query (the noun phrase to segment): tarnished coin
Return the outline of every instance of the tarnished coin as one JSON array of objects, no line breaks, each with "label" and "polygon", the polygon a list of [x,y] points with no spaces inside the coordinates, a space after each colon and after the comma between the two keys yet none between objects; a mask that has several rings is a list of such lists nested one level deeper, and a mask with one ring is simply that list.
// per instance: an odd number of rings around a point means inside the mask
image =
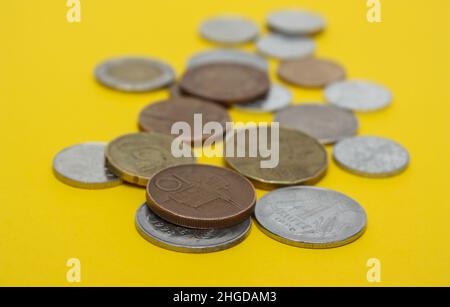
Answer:
[{"label": "tarnished coin", "polygon": [[[226,123],[231,121],[226,109],[220,105],[210,102],[203,101],[195,98],[183,97],[176,97],[170,99],[155,103],[149,105],[142,110],[139,116],[139,126],[142,131],[151,132],[158,132],[171,135],[172,126],[178,122],[183,122],[188,123],[191,128],[191,135],[179,136],[185,141],[191,143],[201,143],[208,138],[217,137],[222,137],[226,129]],[[214,133],[203,134],[203,127],[196,129],[195,124],[195,117],[199,117],[204,123],[213,122],[218,122],[222,127],[222,131],[214,131]]]},{"label": "tarnished coin", "polygon": [[383,86],[368,81],[358,80],[351,80],[349,81],[341,81],[328,85],[325,90],[325,97],[327,101],[337,106],[351,110],[365,112],[378,110],[386,107],[392,102],[392,95],[390,91]]},{"label": "tarnished coin", "polygon": [[311,38],[307,37],[291,37],[278,34],[270,34],[262,38],[257,42],[257,48],[260,53],[266,56],[272,57],[283,60],[287,60],[299,58],[303,58],[308,57],[314,54],[316,48],[316,44]]},{"label": "tarnished coin", "polygon": [[300,105],[292,106],[279,111],[275,116],[275,121],[280,123],[280,125],[284,127],[298,130],[307,134],[317,139],[323,144],[331,144],[348,137],[353,136],[357,132],[359,125],[356,116],[350,111],[329,105],[311,104],[302,104]]},{"label": "tarnished coin", "polygon": [[261,230],[272,238],[283,243],[299,247],[319,249],[339,247],[352,242],[359,238],[365,232],[367,221],[366,212],[356,201],[340,193],[330,190],[312,187],[290,187],[269,192],[256,203],[255,216]]},{"label": "tarnished coin", "polygon": [[326,24],[325,19],[321,16],[315,13],[302,10],[294,9],[284,10],[274,12],[269,15],[267,19],[268,26],[271,30],[287,35],[306,35],[315,34],[323,30]]},{"label": "tarnished coin", "polygon": [[270,89],[270,81],[267,73],[251,66],[232,63],[213,63],[199,66],[188,70],[182,78],[180,85],[182,91],[197,97],[229,105],[237,103],[244,103],[253,101],[266,95]]},{"label": "tarnished coin", "polygon": [[127,182],[141,186],[146,186],[150,178],[162,169],[176,165],[191,163],[195,163],[195,158],[193,152],[190,159],[190,157],[175,158],[171,151],[171,147],[173,138],[164,134],[154,132],[150,133],[136,133],[124,135],[113,140],[107,147],[105,153],[107,165],[115,174]]},{"label": "tarnished coin", "polygon": [[218,63],[228,62],[253,66],[260,69],[264,71],[268,71],[268,64],[266,59],[255,54],[241,51],[237,50],[223,49],[214,49],[194,55],[189,61],[187,65],[188,69],[201,65],[214,63]]},{"label": "tarnished coin", "polygon": [[292,100],[292,93],[287,88],[277,84],[273,84],[267,96],[263,98],[251,103],[241,104],[236,104],[235,107],[239,109],[248,111],[257,112],[271,112],[282,109],[289,105]]},{"label": "tarnished coin", "polygon": [[63,150],[56,155],[53,161],[53,169],[56,177],[62,182],[75,187],[89,189],[99,189],[113,187],[121,184],[123,182],[105,167],[105,144],[93,142],[94,143],[84,143],[69,147]]},{"label": "tarnished coin", "polygon": [[[237,129],[234,133],[227,136],[225,147],[226,153],[225,160],[230,167],[252,180],[257,187],[264,189],[270,189],[278,187],[312,183],[319,181],[325,173],[328,167],[328,159],[325,147],[315,139],[301,132],[284,128],[279,128],[279,143],[273,141],[277,139],[272,139],[272,130],[277,128],[259,126]],[[266,129],[267,134],[268,144],[261,144],[260,137],[261,129]],[[261,148],[269,148],[271,152],[269,157],[261,155]],[[256,157],[250,156],[250,149],[256,146],[257,150]],[[248,154],[244,157],[239,157],[238,152],[244,152]],[[266,161],[267,165],[263,168],[261,162]],[[278,165],[270,162],[276,162],[278,156]],[[229,154],[233,148],[234,155]],[[242,136],[245,136],[245,142],[242,141]]]},{"label": "tarnished coin", "polygon": [[350,172],[361,176],[370,177],[389,177],[399,174],[407,168],[410,159],[408,151],[401,145],[391,140],[379,137],[369,136],[360,136],[342,140],[335,145],[333,155],[335,162],[344,169]]},{"label": "tarnished coin", "polygon": [[166,86],[172,83],[175,79],[175,72],[170,66],[161,61],[149,58],[139,57],[124,57],[109,60],[97,66],[95,70],[95,76],[98,82],[113,89],[129,92],[143,92],[155,90]]},{"label": "tarnished coin", "polygon": [[152,212],[150,208],[144,203],[138,210],[136,214],[136,227],[140,234],[148,241],[160,247],[171,250],[188,253],[204,253],[220,251],[233,247],[243,241],[249,234],[251,227],[251,217],[243,222],[232,227],[220,229],[208,229],[204,230],[200,229],[185,228],[168,222],[162,219]]},{"label": "tarnished coin", "polygon": [[242,44],[254,40],[258,36],[259,32],[258,26],[250,20],[239,16],[227,15],[229,16],[218,16],[205,21],[200,28],[200,32],[203,38],[209,41],[216,43],[228,45]]},{"label": "tarnished coin", "polygon": [[302,59],[282,62],[279,67],[278,72],[278,76],[283,80],[296,86],[311,88],[323,87],[331,83],[345,79],[346,75],[345,69],[340,65],[329,60],[310,58]]},{"label": "tarnished coin", "polygon": [[186,227],[204,229],[227,228],[241,223],[248,219],[253,212],[256,199],[256,193],[251,183],[244,177],[239,174],[228,169],[206,165],[193,164],[173,167],[162,170],[151,179],[147,187],[147,203],[154,213],[166,220],[174,224]]}]

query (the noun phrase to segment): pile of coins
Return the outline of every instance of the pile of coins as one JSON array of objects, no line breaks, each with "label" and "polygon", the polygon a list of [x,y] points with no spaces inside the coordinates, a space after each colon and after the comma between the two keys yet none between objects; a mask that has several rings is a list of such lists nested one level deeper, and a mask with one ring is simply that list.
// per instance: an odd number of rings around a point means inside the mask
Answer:
[{"label": "pile of coins", "polygon": [[[313,36],[323,31],[326,25],[325,19],[314,13],[302,10],[290,9],[271,13],[266,19],[270,33],[261,37],[258,25],[244,17],[227,15],[208,19],[199,27],[202,38],[223,47],[193,55],[188,62],[186,71],[176,83],[176,73],[168,64],[156,59],[141,57],[126,57],[109,60],[95,68],[95,77],[99,83],[112,89],[127,92],[146,92],[169,87],[170,99],[154,102],[144,108],[138,116],[139,132],[121,136],[108,143],[86,143],[67,148],[56,155],[53,164],[54,173],[62,182],[76,187],[92,189],[113,187],[125,182],[146,188],[146,202],[138,209],[135,222],[138,232],[150,242],[168,249],[185,252],[210,252],[226,249],[244,240],[249,233],[253,216],[261,230],[270,237],[287,244],[308,248],[330,248],[345,245],[357,239],[364,233],[367,223],[366,211],[357,202],[338,192],[310,186],[325,176],[329,163],[325,146],[335,144],[332,157],[339,167],[354,174],[370,177],[389,177],[405,170],[409,162],[409,154],[400,144],[385,138],[372,136],[356,136],[359,124],[354,112],[369,112],[387,107],[392,102],[392,94],[383,86],[366,80],[346,80],[347,73],[341,65],[331,60],[314,58],[316,46]],[[172,125],[177,122],[186,122],[193,125],[195,115],[201,114],[206,122],[219,122],[225,132],[231,119],[226,109],[231,107],[250,112],[256,116],[258,112],[274,112],[275,121],[279,123],[279,164],[274,168],[260,168],[263,157],[224,157],[228,168],[197,164],[195,156],[176,158],[172,153]],[[279,59],[278,76],[282,81],[301,88],[324,88],[325,103],[306,103],[292,105],[292,94],[284,85],[272,83],[268,75],[269,67],[266,57]],[[208,134],[194,131],[185,141],[190,141],[193,147],[212,137],[222,139],[224,133],[212,132]],[[258,54],[241,51],[236,47],[255,41]],[[256,202],[255,187],[272,190]],[[235,138],[225,140],[224,147],[234,145]],[[262,132],[256,126],[255,136]]]}]

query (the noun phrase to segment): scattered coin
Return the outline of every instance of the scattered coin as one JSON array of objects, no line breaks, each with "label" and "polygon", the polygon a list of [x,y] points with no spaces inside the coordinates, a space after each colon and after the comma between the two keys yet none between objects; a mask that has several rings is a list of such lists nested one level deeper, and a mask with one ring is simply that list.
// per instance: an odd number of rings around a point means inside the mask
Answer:
[{"label": "scattered coin", "polygon": [[84,143],[69,147],[63,150],[56,155],[53,161],[53,169],[56,177],[64,183],[75,187],[89,189],[99,189],[113,187],[121,184],[123,182],[105,167],[105,143]]},{"label": "scattered coin", "polygon": [[146,186],[150,178],[162,169],[170,166],[182,164],[195,163],[194,153],[191,158],[175,158],[171,152],[171,146],[173,138],[164,134],[152,132],[153,133],[138,133],[128,134],[117,138],[108,145],[105,152],[106,162],[109,168],[118,176],[127,182],[141,186]]},{"label": "scattered coin", "polygon": [[279,67],[278,76],[283,80],[296,86],[311,88],[323,87],[331,83],[345,79],[346,75],[346,72],[344,68],[338,64],[329,60],[310,58],[301,59],[283,62]]},{"label": "scattered coin", "polygon": [[382,86],[369,81],[357,80],[353,80],[349,81],[341,81],[333,83],[326,87],[325,92],[325,96],[327,101],[337,106],[348,109],[365,112],[378,110],[386,107],[392,102],[392,95],[389,90]]},{"label": "scattered coin", "polygon": [[202,37],[209,41],[216,43],[228,45],[233,45],[245,43],[254,40],[258,36],[259,32],[258,26],[252,21],[242,17],[228,15],[230,16],[220,16],[212,18],[206,21],[201,25],[200,30]]},{"label": "scattered coin", "polygon": [[292,100],[292,93],[286,88],[277,84],[273,84],[269,92],[266,97],[251,103],[241,104],[236,104],[235,107],[242,110],[256,112],[271,112],[279,110],[284,108],[290,104]]},{"label": "scattered coin", "polygon": [[158,246],[163,248],[180,252],[193,253],[204,253],[220,251],[233,247],[243,241],[249,234],[251,227],[251,217],[243,222],[232,227],[221,229],[207,229],[207,230],[187,228],[175,225],[164,220],[159,217],[151,211],[147,204],[143,204],[138,210],[136,216],[136,226],[140,234],[148,241]]},{"label": "scattered coin", "polygon": [[278,34],[270,34],[262,38],[257,42],[257,48],[260,53],[266,56],[272,57],[283,60],[287,60],[312,56],[315,52],[316,46],[315,42],[309,37],[291,37]]},{"label": "scattered coin", "polygon": [[251,66],[232,63],[213,63],[199,66],[188,70],[182,78],[180,85],[182,91],[197,97],[229,105],[237,103],[244,103],[253,101],[266,95],[270,89],[271,84],[267,73]]},{"label": "scattered coin", "polygon": [[356,134],[359,125],[356,116],[351,112],[331,105],[309,104],[302,104],[300,105],[292,106],[279,111],[275,116],[275,121],[280,123],[280,125],[284,127],[298,130],[307,134],[317,139],[323,144],[331,144],[341,140],[352,136]]},{"label": "scattered coin", "polygon": [[249,218],[253,212],[256,199],[256,193],[251,183],[244,177],[239,174],[228,169],[206,165],[192,164],[166,168],[155,175],[149,182],[147,189],[147,203],[154,213],[171,223],[181,226],[200,229],[225,228],[240,224]]},{"label": "scattered coin", "polygon": [[274,12],[268,16],[267,20],[268,26],[271,30],[287,35],[306,35],[315,34],[321,31],[325,28],[326,23],[323,17],[317,14],[310,12],[302,10],[291,9],[289,10],[283,10]]},{"label": "scattered coin", "polygon": [[399,144],[391,140],[379,137],[369,136],[360,136],[342,140],[335,145],[333,155],[334,159],[339,166],[350,172],[361,176],[372,177],[388,177],[396,175],[400,173],[406,169],[409,163],[409,154],[405,148]]},{"label": "scattered coin", "polygon": [[352,242],[359,238],[366,231],[367,217],[364,209],[354,200],[338,192],[314,187],[290,187],[269,192],[257,202],[255,213],[256,219],[262,231],[272,238],[283,243],[299,247],[319,249],[339,247]]},{"label": "scattered coin", "polygon": [[253,66],[260,69],[264,71],[268,71],[268,65],[267,60],[255,54],[236,50],[222,49],[214,49],[194,55],[189,61],[187,65],[188,69],[201,65],[207,64],[228,62]]}]

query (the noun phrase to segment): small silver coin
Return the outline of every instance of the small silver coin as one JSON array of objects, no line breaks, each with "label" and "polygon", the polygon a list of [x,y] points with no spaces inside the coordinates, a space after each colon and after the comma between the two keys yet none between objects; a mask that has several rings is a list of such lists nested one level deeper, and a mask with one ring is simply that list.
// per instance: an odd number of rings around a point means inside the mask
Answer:
[{"label": "small silver coin", "polygon": [[97,66],[95,70],[95,76],[98,82],[107,87],[121,91],[130,92],[144,92],[156,90],[167,86],[174,82],[175,78],[175,72],[169,65],[159,60],[141,57],[123,57],[121,58],[111,59]]},{"label": "small silver coin", "polygon": [[342,194],[334,191],[312,187],[290,187],[273,191],[267,194],[256,203],[255,216],[263,232],[269,236],[283,243],[299,247],[320,249],[338,247],[352,242],[360,237],[366,229],[367,219],[365,211],[357,202]]},{"label": "small silver coin", "polygon": [[239,16],[227,15],[229,16],[218,16],[205,21],[200,28],[200,32],[203,38],[209,41],[221,44],[229,45],[242,44],[254,40],[258,36],[259,32],[258,26],[250,20]]},{"label": "small silver coin", "polygon": [[327,101],[339,107],[356,111],[367,112],[382,109],[388,106],[392,100],[392,94],[388,89],[381,85],[369,81],[359,80],[350,80],[348,81],[340,81],[331,84],[325,88],[325,97]]},{"label": "small silver coin", "polygon": [[235,107],[242,110],[256,112],[273,112],[282,109],[286,107],[291,104],[292,98],[292,93],[286,88],[280,85],[273,84],[269,92],[265,98],[252,103],[240,104],[236,104]]},{"label": "small silver coin", "polygon": [[148,241],[158,246],[163,248],[180,252],[193,253],[203,253],[214,252],[230,248],[243,241],[249,233],[251,226],[251,220],[250,218],[242,223],[229,228],[204,230],[187,228],[175,225],[166,221],[155,215],[147,205],[143,204],[138,210],[136,214],[136,226],[139,233]]},{"label": "small silver coin", "polygon": [[291,37],[283,35],[277,34],[270,34],[264,37],[263,37],[257,42],[257,46],[258,52],[266,56],[267,56],[283,60],[286,60],[300,58],[304,58],[310,56],[314,54],[316,48],[316,44],[311,38],[307,37]]},{"label": "small silver coin", "polygon": [[104,155],[106,144],[102,143],[85,143],[66,148],[58,153],[53,160],[53,167],[56,177],[63,182],[74,187],[90,189],[98,189],[107,188],[119,185],[123,182],[105,166],[105,155]]},{"label": "small silver coin", "polygon": [[400,173],[406,169],[409,163],[410,159],[408,151],[401,145],[391,140],[379,137],[369,136],[359,136],[345,139],[336,144],[334,148],[333,155],[335,162],[344,169],[350,172],[361,176],[370,177],[388,177],[396,175]]},{"label": "small silver coin", "polygon": [[323,17],[317,14],[302,10],[293,9],[289,10],[285,10],[279,11],[274,12],[268,16],[267,21],[269,28],[277,32],[288,35],[306,35],[313,34],[317,33],[321,31],[325,28],[326,23]]},{"label": "small silver coin", "polygon": [[255,54],[250,53],[236,50],[217,49],[195,54],[189,61],[187,65],[188,69],[201,65],[214,63],[221,62],[228,62],[248,65],[253,66],[260,69],[264,71],[268,71],[268,65],[267,60]]}]

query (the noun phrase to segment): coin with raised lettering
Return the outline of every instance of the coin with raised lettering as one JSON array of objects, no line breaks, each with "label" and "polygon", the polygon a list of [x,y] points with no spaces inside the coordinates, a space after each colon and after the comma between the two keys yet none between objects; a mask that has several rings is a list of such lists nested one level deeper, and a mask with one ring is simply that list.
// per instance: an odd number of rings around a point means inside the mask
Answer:
[{"label": "coin with raised lettering", "polygon": [[106,144],[97,142],[93,142],[75,145],[67,148],[58,153],[53,160],[53,168],[55,176],[64,183],[78,188],[93,189],[99,189],[113,187],[121,184],[123,182],[109,170],[105,165],[105,150]]},{"label": "coin with raised lettering", "polygon": [[148,241],[160,247],[170,250],[188,253],[206,253],[224,250],[232,247],[243,241],[249,234],[251,227],[251,217],[241,223],[231,227],[220,229],[195,229],[179,226],[166,221],[153,213],[147,204],[143,204],[138,210],[136,214],[136,226],[139,233]]},{"label": "coin with raised lettering", "polygon": [[306,187],[290,187],[272,191],[261,198],[256,204],[255,217],[262,231],[270,237],[283,243],[299,247],[319,249],[339,247],[350,243],[360,238],[366,229],[367,219],[366,211],[354,200],[340,193],[324,188]]},{"label": "coin with raised lettering", "polygon": [[169,65],[159,60],[142,57],[123,57],[109,60],[97,66],[95,70],[95,76],[98,82],[107,87],[118,90],[128,92],[145,92],[159,89],[169,85],[175,80],[175,72]]},{"label": "coin with raised lettering", "polygon": [[154,213],[160,217],[176,225],[192,228],[205,229],[227,228],[241,223],[248,219],[253,212],[256,199],[256,193],[252,184],[246,178],[235,172],[228,169],[207,165],[193,164],[191,165],[181,165],[164,169],[155,175],[149,182],[147,189],[147,203]]},{"label": "coin with raised lettering", "polygon": [[325,27],[326,23],[325,19],[321,16],[315,13],[303,10],[295,9],[285,9],[287,10],[282,10],[271,13],[267,18],[267,23],[269,28],[273,31],[288,35],[308,35],[315,34],[322,31]]},{"label": "coin with raised lettering", "polygon": [[136,133],[124,135],[117,138],[108,144],[105,152],[106,162],[109,169],[123,180],[127,182],[141,186],[146,186],[150,178],[162,169],[175,165],[195,163],[196,160],[193,153],[188,157],[184,157],[176,158],[172,152],[172,143],[174,139],[170,136],[160,133],[153,132],[149,133]]},{"label": "coin with raised lettering", "polygon": [[216,43],[228,45],[234,45],[249,42],[255,39],[259,33],[259,28],[253,21],[239,16],[226,15],[214,17],[203,22],[200,28],[200,32],[203,38],[209,41]]},{"label": "coin with raised lettering", "polygon": [[385,138],[372,136],[359,136],[342,140],[334,146],[333,155],[335,162],[344,169],[354,174],[367,177],[388,177],[396,175],[402,172],[408,167],[410,159],[408,151],[401,145],[396,142]]},{"label": "coin with raised lettering", "polygon": [[218,63],[228,62],[247,65],[253,66],[260,69],[264,71],[268,71],[268,63],[266,59],[253,53],[245,52],[237,50],[223,49],[214,49],[210,50],[196,54],[191,57],[187,65],[188,69],[201,65],[214,63]]},{"label": "coin with raised lettering", "polygon": [[285,60],[289,60],[299,58],[303,58],[311,56],[314,54],[316,48],[316,44],[311,38],[307,37],[292,37],[273,33],[259,39],[257,43],[257,48],[258,52],[266,56],[271,57],[278,59]]},{"label": "coin with raised lettering", "polygon": [[273,84],[267,96],[254,102],[243,104],[236,104],[235,107],[242,110],[254,112],[273,112],[282,109],[286,107],[291,104],[292,98],[292,94],[289,89],[280,85]]}]

